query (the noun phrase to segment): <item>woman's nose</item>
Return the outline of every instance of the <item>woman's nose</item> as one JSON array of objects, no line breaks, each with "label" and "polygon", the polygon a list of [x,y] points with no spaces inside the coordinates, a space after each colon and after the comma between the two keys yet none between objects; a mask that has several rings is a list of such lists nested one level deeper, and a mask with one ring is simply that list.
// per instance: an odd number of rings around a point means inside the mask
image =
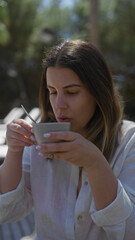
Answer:
[{"label": "woman's nose", "polygon": [[56,100],[56,102],[55,103],[57,108],[66,108],[67,106],[67,102],[64,96],[58,94]]}]

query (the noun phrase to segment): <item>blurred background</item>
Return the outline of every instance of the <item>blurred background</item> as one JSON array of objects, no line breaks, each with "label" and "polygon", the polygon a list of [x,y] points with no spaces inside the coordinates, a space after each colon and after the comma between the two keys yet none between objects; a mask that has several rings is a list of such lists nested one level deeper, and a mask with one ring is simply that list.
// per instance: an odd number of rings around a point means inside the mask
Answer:
[{"label": "blurred background", "polygon": [[115,0],[111,1],[105,0],[18,0],[0,0],[0,119],[4,118],[7,113],[14,107],[19,107],[21,103],[29,110],[33,107],[38,106],[38,94],[42,68],[42,60],[47,50],[53,45],[65,39],[84,39],[92,42],[101,50],[107,61],[112,71],[116,86],[121,93],[125,106],[125,112],[128,119],[135,120],[135,0]]},{"label": "blurred background", "polygon": [[[120,91],[125,107],[126,118],[135,121],[135,0],[114,0],[110,1],[106,0],[18,0],[0,0],[0,120],[4,118],[10,111],[10,110],[23,104],[28,111],[38,106],[38,95],[42,69],[42,60],[47,50],[55,44],[59,43],[65,39],[80,39],[90,41],[96,45],[102,52],[112,72],[116,88]],[[21,238],[21,236],[26,236],[34,230],[33,215],[31,215],[20,223],[20,222],[2,225],[0,227],[0,239],[11,239],[15,240],[22,239],[33,239],[32,237],[28,238]],[[0,124],[0,128],[0,158],[3,161],[7,148],[5,140],[6,132],[6,128],[4,124]]]}]

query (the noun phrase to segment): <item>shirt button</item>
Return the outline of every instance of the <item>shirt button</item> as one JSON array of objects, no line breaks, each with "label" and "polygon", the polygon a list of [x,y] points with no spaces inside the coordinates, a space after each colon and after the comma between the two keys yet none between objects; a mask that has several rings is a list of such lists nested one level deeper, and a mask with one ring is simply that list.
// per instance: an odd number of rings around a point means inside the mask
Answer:
[{"label": "shirt button", "polygon": [[85,181],[84,184],[86,187],[88,185],[88,181]]}]

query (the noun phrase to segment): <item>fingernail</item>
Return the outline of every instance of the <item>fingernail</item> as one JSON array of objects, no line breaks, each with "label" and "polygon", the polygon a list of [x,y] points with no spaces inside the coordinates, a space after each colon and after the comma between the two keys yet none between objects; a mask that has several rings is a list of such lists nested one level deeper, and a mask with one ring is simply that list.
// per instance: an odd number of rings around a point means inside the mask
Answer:
[{"label": "fingernail", "polygon": [[32,133],[34,133],[33,127],[31,130]]},{"label": "fingernail", "polygon": [[50,137],[52,135],[50,133],[46,133],[42,136],[46,137]]},{"label": "fingernail", "polygon": [[36,148],[38,150],[42,149],[41,148],[41,146],[37,145]]}]

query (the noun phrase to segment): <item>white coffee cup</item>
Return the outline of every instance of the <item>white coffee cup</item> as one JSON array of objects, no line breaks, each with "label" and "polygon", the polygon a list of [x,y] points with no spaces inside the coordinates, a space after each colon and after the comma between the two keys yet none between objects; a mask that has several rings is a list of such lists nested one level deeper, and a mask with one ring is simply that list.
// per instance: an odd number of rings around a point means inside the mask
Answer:
[{"label": "white coffee cup", "polygon": [[70,122],[51,122],[47,123],[34,123],[33,126],[34,133],[37,143],[39,144],[51,142],[58,142],[61,140],[50,140],[44,137],[44,134],[50,132],[66,131],[70,131]]}]

